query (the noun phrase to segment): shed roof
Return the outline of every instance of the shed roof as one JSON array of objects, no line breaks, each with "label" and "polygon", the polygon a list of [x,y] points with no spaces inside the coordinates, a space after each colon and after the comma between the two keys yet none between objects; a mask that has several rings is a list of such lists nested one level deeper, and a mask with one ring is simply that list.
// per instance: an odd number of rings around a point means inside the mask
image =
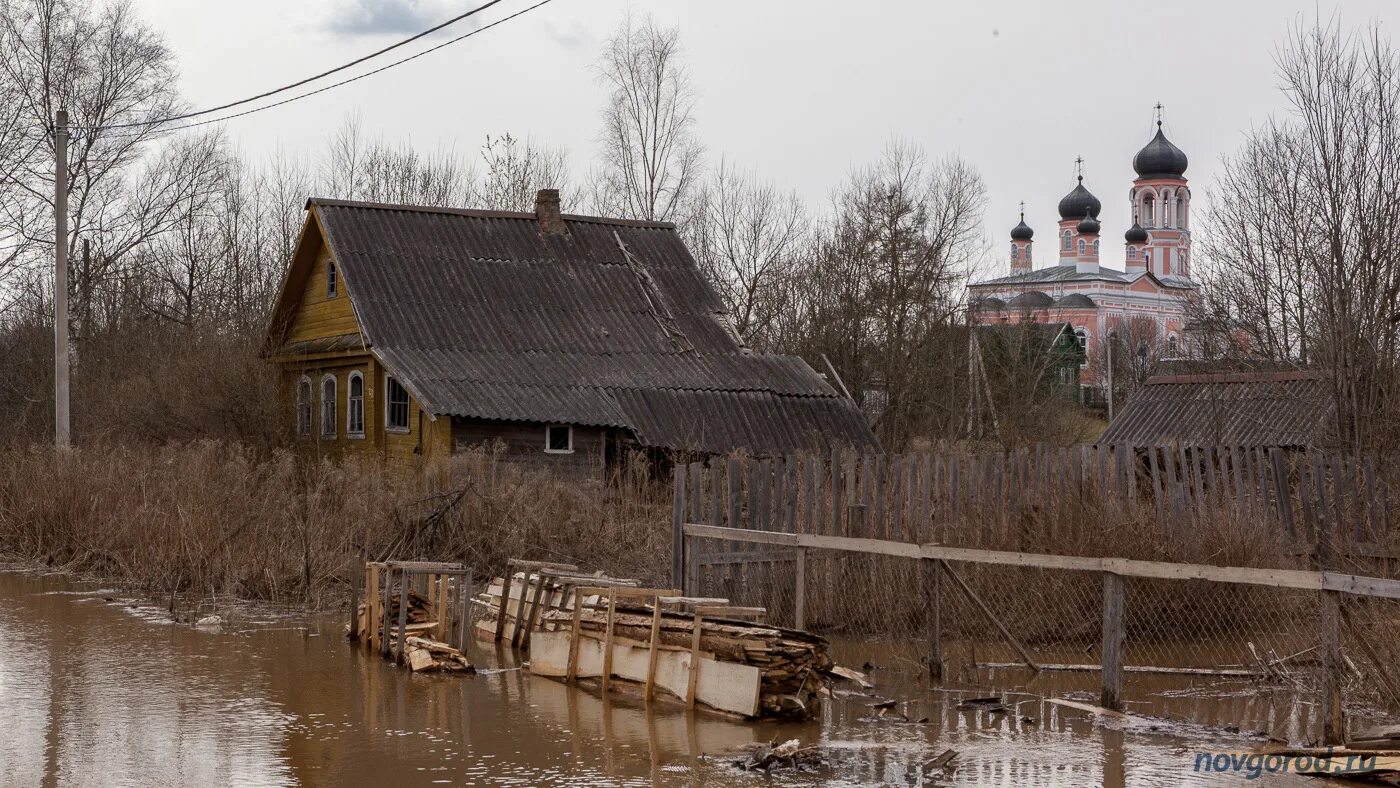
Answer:
[{"label": "shed roof", "polygon": [[1149,378],[1099,438],[1099,444],[1130,445],[1135,447],[1202,446],[1278,447],[1301,448],[1312,446],[1328,437],[1333,426],[1334,407],[1325,374],[1314,371],[1293,371],[1156,376]]},{"label": "shed roof", "polygon": [[702,277],[672,224],[564,215],[565,234],[545,234],[535,214],[363,203],[313,198],[308,202],[349,290],[367,347],[436,415],[617,427],[631,430],[643,445],[724,453],[742,448],[761,455],[875,442],[859,411],[799,357],[751,352],[725,321],[722,302]]}]

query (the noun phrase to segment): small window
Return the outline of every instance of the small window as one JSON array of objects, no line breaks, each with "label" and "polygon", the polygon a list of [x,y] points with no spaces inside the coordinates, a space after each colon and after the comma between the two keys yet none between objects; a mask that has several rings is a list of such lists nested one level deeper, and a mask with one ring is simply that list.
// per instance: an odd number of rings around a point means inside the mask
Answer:
[{"label": "small window", "polygon": [[1083,238],[1078,241],[1078,255],[1084,255],[1086,251],[1086,242]]},{"label": "small window", "polygon": [[1019,260],[1019,250],[1018,246],[1014,243],[1012,243],[1011,248],[1011,260]]},{"label": "small window", "polygon": [[1174,333],[1168,336],[1167,345],[1167,350],[1169,357],[1176,357],[1178,354],[1178,336]]},{"label": "small window", "polygon": [[397,432],[409,432],[409,395],[405,387],[396,378],[386,376],[385,394],[386,392],[385,430]]},{"label": "small window", "polygon": [[338,275],[337,268],[334,262],[328,262],[327,275],[326,296],[328,300],[336,297],[338,292]]},{"label": "small window", "polygon": [[572,427],[567,425],[551,425],[546,427],[545,452],[550,453],[572,453]]},{"label": "small window", "polygon": [[302,377],[298,383],[296,408],[297,434],[301,436],[310,436],[312,427],[312,385],[309,377]]},{"label": "small window", "polygon": [[1075,329],[1075,337],[1081,353],[1081,367],[1087,368],[1089,366],[1088,349],[1089,334],[1086,328],[1080,327]]},{"label": "small window", "polygon": [[1127,249],[1127,258],[1131,260],[1137,258],[1138,249],[1135,246],[1129,245]]},{"label": "small window", "polygon": [[348,380],[347,401],[347,435],[356,438],[363,438],[365,431],[364,404],[364,381],[363,376],[360,372],[356,371],[350,373]]},{"label": "small window", "polygon": [[335,438],[337,433],[337,382],[334,375],[326,375],[321,382],[321,438]]},{"label": "small window", "polygon": [[1072,247],[1072,235],[1070,230],[1066,229],[1063,233],[1062,238],[1062,251],[1070,251]]},{"label": "small window", "polygon": [[1100,241],[1096,239],[1093,243],[1092,247],[1093,249],[1093,253],[1096,257],[1099,253],[1100,249]]}]

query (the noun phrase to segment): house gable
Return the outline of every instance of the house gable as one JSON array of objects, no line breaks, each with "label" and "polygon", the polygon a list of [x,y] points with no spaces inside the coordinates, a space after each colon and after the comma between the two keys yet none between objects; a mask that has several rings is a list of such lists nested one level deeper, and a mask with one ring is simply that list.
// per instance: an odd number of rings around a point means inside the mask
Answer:
[{"label": "house gable", "polygon": [[342,266],[336,265],[336,287],[333,297],[327,289],[334,255],[314,206],[308,213],[301,236],[287,271],[268,332],[265,348],[266,355],[283,356],[364,352],[366,343],[352,298],[351,289]]}]

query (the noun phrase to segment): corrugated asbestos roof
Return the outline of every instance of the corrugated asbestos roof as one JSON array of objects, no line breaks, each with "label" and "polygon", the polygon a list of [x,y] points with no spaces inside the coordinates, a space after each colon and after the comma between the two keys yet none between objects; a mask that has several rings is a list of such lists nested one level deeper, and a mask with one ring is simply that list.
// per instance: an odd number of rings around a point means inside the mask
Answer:
[{"label": "corrugated asbestos roof", "polygon": [[1334,410],[1327,379],[1319,372],[1272,372],[1158,376],[1150,378],[1102,434],[1098,443],[1139,447],[1196,446],[1307,447],[1329,438]]},{"label": "corrugated asbestos roof", "polygon": [[748,352],[722,321],[723,307],[671,225],[564,215],[567,234],[545,235],[534,215],[311,200],[352,298],[366,340],[378,357],[404,379],[430,412],[465,417],[606,426],[630,429],[643,445],[714,452],[744,449],[761,455],[875,442],[860,412],[799,358]]}]

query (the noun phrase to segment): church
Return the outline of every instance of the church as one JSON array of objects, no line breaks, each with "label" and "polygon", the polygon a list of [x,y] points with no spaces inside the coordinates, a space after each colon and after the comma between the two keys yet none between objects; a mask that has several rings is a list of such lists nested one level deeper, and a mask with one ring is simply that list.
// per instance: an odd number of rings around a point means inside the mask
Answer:
[{"label": "church", "polygon": [[1101,202],[1084,184],[1081,158],[1077,185],[1058,202],[1059,221],[1056,230],[1056,264],[1036,269],[1033,254],[1033,229],[1026,224],[1023,206],[1020,223],[1011,230],[1009,275],[969,285],[970,321],[981,324],[1015,324],[1028,321],[1071,325],[1085,353],[1079,381],[1086,402],[1107,386],[1107,337],[1115,337],[1115,353],[1132,352],[1143,360],[1176,357],[1189,354],[1185,315],[1198,287],[1191,277],[1190,191],[1186,176],[1187,155],[1165,137],[1158,117],[1156,135],[1132,159],[1136,175],[1128,194],[1133,223],[1125,232],[1125,259],[1117,268],[1100,264]]}]

